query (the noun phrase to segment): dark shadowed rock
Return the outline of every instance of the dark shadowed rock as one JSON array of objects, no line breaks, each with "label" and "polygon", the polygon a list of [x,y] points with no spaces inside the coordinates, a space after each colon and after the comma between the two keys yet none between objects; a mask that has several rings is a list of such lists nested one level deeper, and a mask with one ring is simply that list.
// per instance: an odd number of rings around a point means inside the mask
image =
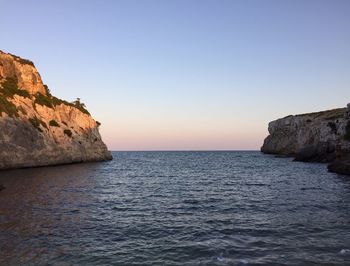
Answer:
[{"label": "dark shadowed rock", "polygon": [[349,120],[350,107],[348,103],[347,108],[342,108],[319,112],[306,114],[289,116],[270,122],[268,128],[269,134],[264,141],[261,151],[265,153],[272,154],[293,156],[296,161],[332,163],[329,167],[330,170],[336,172],[350,174],[349,167],[350,160],[346,157],[350,154],[350,118]]},{"label": "dark shadowed rock", "polygon": [[328,165],[328,169],[329,171],[337,173],[346,175],[350,175],[350,158],[345,158],[337,160],[336,160],[332,163]]},{"label": "dark shadowed rock", "polygon": [[321,162],[326,163],[334,161],[334,160],[336,156],[334,143],[328,142],[324,143],[323,141],[322,143],[318,143],[320,144],[316,146],[308,146],[304,148],[301,149],[295,156],[295,161],[310,162]]},{"label": "dark shadowed rock", "polygon": [[336,153],[337,155],[335,160],[330,164],[328,166],[329,171],[337,173],[342,174],[350,175],[350,144],[349,142],[349,146],[345,148],[341,149],[338,149]]}]

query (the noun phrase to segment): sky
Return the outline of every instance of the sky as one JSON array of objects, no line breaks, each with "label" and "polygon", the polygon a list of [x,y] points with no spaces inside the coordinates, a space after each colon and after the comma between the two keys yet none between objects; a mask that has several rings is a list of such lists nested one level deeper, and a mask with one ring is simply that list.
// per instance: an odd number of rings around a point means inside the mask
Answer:
[{"label": "sky", "polygon": [[1,12],[0,50],[33,60],[43,79],[55,96],[71,101],[79,97],[84,102],[94,118],[102,123],[100,130],[103,138],[110,150],[258,150],[268,133],[267,128],[270,121],[288,115],[344,107],[350,100],[350,0],[195,0],[62,0],[58,1],[22,0],[0,0]]}]

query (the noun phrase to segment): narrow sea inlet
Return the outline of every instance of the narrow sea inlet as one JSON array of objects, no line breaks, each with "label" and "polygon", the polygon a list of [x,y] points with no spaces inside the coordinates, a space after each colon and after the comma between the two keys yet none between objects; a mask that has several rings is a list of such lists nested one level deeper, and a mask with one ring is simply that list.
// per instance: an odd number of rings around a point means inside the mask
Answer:
[{"label": "narrow sea inlet", "polygon": [[325,165],[295,162],[287,158],[276,158],[256,152],[238,152],[113,152],[114,160],[109,162],[81,164],[41,168],[0,171],[0,183],[6,188],[0,192],[0,265],[305,265],[350,265],[350,181],[348,177],[327,172]]}]

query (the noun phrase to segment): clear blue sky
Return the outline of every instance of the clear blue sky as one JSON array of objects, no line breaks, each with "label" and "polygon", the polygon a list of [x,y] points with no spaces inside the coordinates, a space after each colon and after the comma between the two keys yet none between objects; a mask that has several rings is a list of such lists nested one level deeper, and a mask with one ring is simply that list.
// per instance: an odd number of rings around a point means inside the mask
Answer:
[{"label": "clear blue sky", "polygon": [[111,150],[194,149],[258,149],[267,133],[267,124],[271,120],[291,114],[315,111],[345,106],[350,99],[350,1],[344,0],[245,0],[239,1],[211,0],[170,0],[78,1],[0,0],[1,10],[1,26],[0,49],[33,60],[45,81],[56,96],[69,100],[80,97],[96,119],[102,122],[102,135]]}]

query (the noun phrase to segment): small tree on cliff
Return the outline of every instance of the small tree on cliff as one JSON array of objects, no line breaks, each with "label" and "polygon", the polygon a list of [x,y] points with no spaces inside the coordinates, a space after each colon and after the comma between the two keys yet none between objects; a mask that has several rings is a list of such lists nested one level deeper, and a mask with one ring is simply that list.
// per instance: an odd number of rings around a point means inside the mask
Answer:
[{"label": "small tree on cliff", "polygon": [[85,109],[86,107],[84,103],[82,103],[80,98],[77,98],[74,102],[73,100],[73,104],[78,107],[83,108]]},{"label": "small tree on cliff", "polygon": [[90,114],[86,109],[86,105],[83,103],[82,103],[80,98],[77,98],[76,100],[71,103],[72,104],[81,111],[86,114],[90,115]]}]

